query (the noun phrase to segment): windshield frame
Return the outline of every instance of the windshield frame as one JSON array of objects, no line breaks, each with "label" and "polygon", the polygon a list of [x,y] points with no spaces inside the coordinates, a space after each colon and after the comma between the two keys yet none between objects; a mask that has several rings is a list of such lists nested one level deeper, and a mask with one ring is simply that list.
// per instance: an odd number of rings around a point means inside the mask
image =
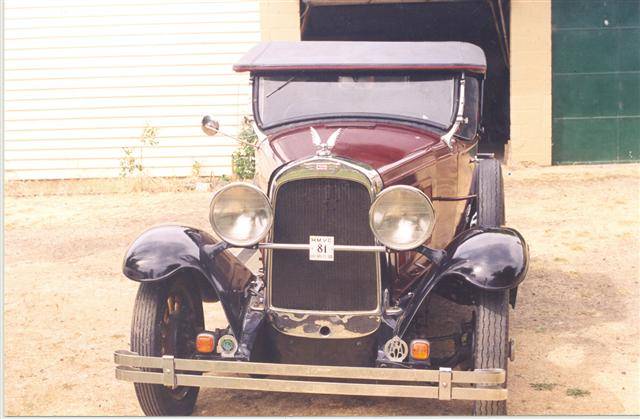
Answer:
[{"label": "windshield frame", "polygon": [[[262,131],[270,131],[285,126],[293,126],[316,121],[355,120],[393,122],[406,124],[423,128],[428,127],[445,133],[453,127],[460,103],[460,81],[464,72],[440,71],[428,71],[429,74],[450,76],[453,80],[453,94],[454,104],[450,122],[447,126],[432,121],[415,118],[391,115],[387,114],[363,113],[318,114],[305,117],[297,117],[283,120],[273,124],[265,125],[261,119],[259,109],[260,77],[264,77],[287,74],[291,77],[282,83],[287,83],[297,76],[312,73],[327,73],[327,71],[298,71],[284,72],[280,71],[262,72],[251,73],[252,93],[252,106],[255,123]],[[406,70],[381,71],[361,70],[353,70],[349,73],[360,74],[407,74]],[[334,74],[337,71],[329,71]]]}]

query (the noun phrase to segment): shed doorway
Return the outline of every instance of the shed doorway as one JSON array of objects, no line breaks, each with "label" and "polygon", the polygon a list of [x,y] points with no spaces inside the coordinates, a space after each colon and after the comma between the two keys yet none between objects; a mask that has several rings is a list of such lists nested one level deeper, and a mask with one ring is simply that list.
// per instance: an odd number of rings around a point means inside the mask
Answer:
[{"label": "shed doorway", "polygon": [[510,135],[509,78],[509,0],[480,0],[434,1],[404,0],[376,1],[374,5],[370,0],[301,0],[301,40],[399,41],[460,41],[473,43],[481,47],[487,56],[488,74],[485,84],[484,115],[485,136],[479,147],[481,152],[491,152],[502,158]]}]

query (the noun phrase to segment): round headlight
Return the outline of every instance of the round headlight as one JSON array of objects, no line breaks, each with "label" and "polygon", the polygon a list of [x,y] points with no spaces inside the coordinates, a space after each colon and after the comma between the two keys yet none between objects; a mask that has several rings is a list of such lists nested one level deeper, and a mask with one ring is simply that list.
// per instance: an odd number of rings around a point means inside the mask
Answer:
[{"label": "round headlight", "polygon": [[435,213],[430,199],[422,192],[414,187],[399,185],[384,189],[378,196],[371,207],[369,213],[371,229],[378,240],[386,246],[394,250],[408,250],[413,249],[421,245],[431,236],[435,222]]},{"label": "round headlight", "polygon": [[270,204],[265,194],[255,186],[244,183],[234,183],[226,186],[217,191],[211,200],[209,220],[214,231],[223,241],[235,246],[250,246],[254,245],[267,235],[273,220],[273,212]]}]

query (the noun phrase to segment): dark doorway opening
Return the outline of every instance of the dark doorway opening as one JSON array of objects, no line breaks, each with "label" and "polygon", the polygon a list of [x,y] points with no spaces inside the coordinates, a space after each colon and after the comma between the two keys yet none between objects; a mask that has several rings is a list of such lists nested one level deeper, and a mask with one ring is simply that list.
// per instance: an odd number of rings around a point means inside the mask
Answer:
[{"label": "dark doorway opening", "polygon": [[380,4],[356,4],[364,1],[310,0],[301,0],[301,40],[403,41],[460,41],[473,43],[481,47],[487,56],[488,71],[485,87],[483,120],[486,132],[480,146],[480,152],[492,152],[502,159],[504,152],[504,147],[510,137],[509,76],[509,0],[502,0],[405,2],[401,3],[390,1]]}]

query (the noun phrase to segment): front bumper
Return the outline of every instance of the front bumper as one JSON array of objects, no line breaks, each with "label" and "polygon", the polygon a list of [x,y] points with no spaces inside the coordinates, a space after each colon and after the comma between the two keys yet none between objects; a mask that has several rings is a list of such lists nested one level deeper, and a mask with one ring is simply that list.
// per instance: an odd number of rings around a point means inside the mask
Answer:
[{"label": "front bumper", "polygon": [[[495,401],[507,399],[507,389],[501,387],[506,378],[504,369],[493,369],[469,371],[453,371],[447,368],[435,370],[322,366],[207,360],[181,359],[171,356],[155,357],[141,356],[129,351],[116,351],[114,355],[116,365],[116,378],[125,381],[165,385],[174,388],[178,386],[207,387],[230,389],[301,393],[395,397],[426,398],[445,400],[486,400]],[[277,378],[250,378],[223,374],[256,374],[273,376]],[[154,372],[147,369],[159,370]],[[201,373],[207,375],[193,375]]]}]

